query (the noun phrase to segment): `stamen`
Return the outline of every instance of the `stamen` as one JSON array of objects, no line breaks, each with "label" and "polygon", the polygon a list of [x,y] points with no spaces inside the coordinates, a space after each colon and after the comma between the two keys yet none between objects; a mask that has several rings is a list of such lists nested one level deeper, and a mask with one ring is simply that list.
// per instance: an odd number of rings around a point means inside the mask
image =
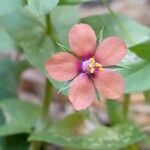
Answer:
[{"label": "stamen", "polygon": [[94,58],[91,58],[83,62],[82,63],[82,69],[85,73],[86,72],[93,74],[96,70],[103,71],[104,69],[100,63],[96,62]]},{"label": "stamen", "polygon": [[96,68],[91,68],[90,71],[90,73],[94,73],[95,69]]},{"label": "stamen", "polygon": [[102,68],[99,68],[100,71],[104,71],[104,68],[100,67]]},{"label": "stamen", "polygon": [[94,58],[90,58],[90,64],[94,64],[93,65],[95,64],[95,59]]},{"label": "stamen", "polygon": [[97,68],[102,68],[102,65],[101,64],[96,62],[95,65]]},{"label": "stamen", "polygon": [[89,64],[89,68],[93,68],[95,66],[93,64]]}]

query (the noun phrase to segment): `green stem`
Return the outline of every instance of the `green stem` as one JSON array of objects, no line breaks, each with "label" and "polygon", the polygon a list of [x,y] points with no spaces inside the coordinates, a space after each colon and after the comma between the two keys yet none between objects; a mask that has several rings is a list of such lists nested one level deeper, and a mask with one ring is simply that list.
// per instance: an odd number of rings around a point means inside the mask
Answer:
[{"label": "green stem", "polygon": [[115,100],[107,99],[106,103],[107,107],[107,114],[111,125],[113,125],[113,126],[117,124],[122,122],[121,106],[120,103],[119,103]]},{"label": "green stem", "polygon": [[42,143],[41,142],[37,142],[35,141],[31,143],[29,150],[40,150],[42,145]]},{"label": "green stem", "polygon": [[51,20],[51,14],[47,14],[45,17],[46,21],[46,32],[48,36],[50,36],[56,48],[57,48],[57,46],[56,42],[60,41],[59,40],[59,38],[58,38],[55,30],[52,24],[52,20],[51,22],[52,18]]},{"label": "green stem", "polygon": [[[128,39],[132,42],[130,43],[134,43],[134,41],[130,33],[122,23],[121,21],[116,15],[110,7],[108,3],[107,4],[107,0],[103,0],[102,1],[110,13],[112,17],[116,22],[119,28],[121,28],[125,35],[126,35],[127,39]],[[100,1],[101,1],[101,0],[100,0]]]},{"label": "green stem", "polygon": [[48,14],[44,17],[46,17],[46,31],[48,35],[51,35],[51,25],[52,27],[51,22],[50,14]]},{"label": "green stem", "polygon": [[23,0],[23,4],[26,5],[28,5],[28,1],[27,0]]},{"label": "green stem", "polygon": [[[129,109],[130,103],[130,95],[128,94],[126,94],[123,102],[123,120],[126,121],[128,120]],[[131,144],[133,145],[130,145],[123,149],[126,150],[138,150],[138,146],[135,144]]]},{"label": "green stem", "polygon": [[[48,121],[49,119],[49,109],[51,101],[52,86],[48,79],[46,79],[45,88],[45,92],[43,101],[42,112],[42,118],[44,121]],[[45,122],[46,124],[49,122]]]},{"label": "green stem", "polygon": [[138,150],[138,149],[137,145],[133,144],[131,145],[130,145],[126,148],[122,149],[125,150]]},{"label": "green stem", "polygon": [[[48,79],[46,79],[45,88],[45,92],[43,100],[43,104],[41,110],[41,115],[37,123],[35,128],[35,132],[40,131],[42,131],[46,129],[48,125],[50,117],[49,116],[49,108],[51,101],[52,86]],[[42,145],[42,142],[33,141],[31,144],[30,149],[31,150],[40,150]]]},{"label": "green stem", "polygon": [[143,93],[145,97],[145,100],[148,102],[150,102],[150,90],[146,91]]},{"label": "green stem", "polygon": [[128,118],[129,109],[130,103],[130,97],[128,93],[127,95],[126,93],[125,98],[123,102],[123,119],[126,121]]}]

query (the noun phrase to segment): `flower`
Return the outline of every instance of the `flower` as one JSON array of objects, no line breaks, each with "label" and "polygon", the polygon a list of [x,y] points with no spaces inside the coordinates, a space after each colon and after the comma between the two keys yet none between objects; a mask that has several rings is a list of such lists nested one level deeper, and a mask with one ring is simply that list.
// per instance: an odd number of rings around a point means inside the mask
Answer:
[{"label": "flower", "polygon": [[111,69],[111,66],[115,65],[120,62],[120,60],[127,54],[127,49],[124,41],[117,37],[108,37],[97,46],[97,41],[95,33],[93,29],[89,25],[85,24],[75,24],[71,29],[69,33],[69,42],[72,53],[64,52],[60,52],[52,55],[52,56],[48,61],[45,66],[49,76],[56,80],[61,81],[73,81],[69,89],[69,99],[76,110],[81,110],[86,108],[90,106],[93,101],[97,99],[96,91],[100,92],[105,98],[112,99],[116,99],[120,98],[124,91],[124,81],[121,75]]}]

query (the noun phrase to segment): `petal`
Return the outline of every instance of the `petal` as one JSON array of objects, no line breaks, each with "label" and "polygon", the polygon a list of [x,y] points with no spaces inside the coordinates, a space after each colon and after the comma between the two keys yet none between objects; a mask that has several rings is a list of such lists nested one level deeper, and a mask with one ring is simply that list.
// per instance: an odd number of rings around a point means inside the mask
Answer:
[{"label": "petal", "polygon": [[69,41],[70,47],[74,52],[74,53],[80,57],[86,58],[87,57],[91,57],[93,55],[96,48],[96,36],[94,31],[89,25],[85,24],[78,24],[74,25],[71,29],[69,33]]},{"label": "petal", "polygon": [[87,75],[83,74],[81,74],[74,79],[72,84],[69,90],[69,98],[72,104],[76,110],[81,110],[86,108],[91,105],[95,98],[95,92],[94,87],[92,82]]},{"label": "petal", "polygon": [[105,70],[102,72],[98,72],[94,78],[94,83],[96,88],[105,98],[112,99],[117,99],[121,97],[124,91],[124,81],[121,75],[114,71]]},{"label": "petal", "polygon": [[105,39],[98,47],[95,54],[96,60],[104,66],[108,66],[115,65],[120,62],[121,59],[126,55],[127,51],[126,45],[124,41],[121,39],[117,37],[109,37]]},{"label": "petal", "polygon": [[63,81],[65,81],[73,79],[78,73],[78,63],[79,63],[78,59],[74,56],[66,52],[60,52],[56,54],[53,54],[51,58],[48,61],[45,67],[46,67],[47,73],[48,71],[49,76],[56,80]]}]

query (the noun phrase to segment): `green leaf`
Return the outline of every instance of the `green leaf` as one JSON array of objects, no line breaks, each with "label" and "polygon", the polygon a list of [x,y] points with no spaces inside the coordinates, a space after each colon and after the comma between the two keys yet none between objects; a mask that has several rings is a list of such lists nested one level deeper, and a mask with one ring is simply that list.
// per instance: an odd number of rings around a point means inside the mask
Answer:
[{"label": "green leaf", "polygon": [[97,43],[101,43],[103,38],[103,35],[104,27],[102,27],[98,35],[97,39]]},{"label": "green leaf", "polygon": [[55,132],[53,133],[58,132],[64,134],[70,135],[71,134],[77,134],[77,132],[79,129],[79,127],[83,125],[85,117],[84,113],[80,112],[76,113],[74,113],[70,115],[69,115],[60,121],[53,123],[47,130],[51,131],[49,132]]},{"label": "green leaf", "polygon": [[31,102],[23,101],[16,99],[5,99],[5,100],[0,102],[0,109],[2,110],[5,117],[5,123],[1,125],[0,126],[0,136],[4,136],[9,135],[21,133],[30,133],[36,122],[40,112],[40,108],[39,106],[32,103]]},{"label": "green leaf", "polygon": [[120,70],[120,72],[123,76],[125,80],[125,93],[127,93],[140,92],[145,91],[150,89],[150,78],[149,74],[150,66],[150,62],[148,60],[144,61],[140,59],[134,55],[129,53],[125,59],[123,60],[124,64],[128,67],[126,69]]},{"label": "green leaf", "polygon": [[144,59],[146,59],[150,60],[150,41],[146,41],[146,42],[138,44],[130,48],[130,50],[140,57]]},{"label": "green leaf", "polygon": [[12,61],[8,59],[0,59],[0,66],[3,66],[1,67],[0,68],[0,76],[1,80],[0,85],[0,100],[2,100],[6,98],[15,97],[17,96],[17,90],[19,82],[20,76],[20,75],[24,69],[25,69],[30,66],[29,65],[26,61]]},{"label": "green leaf", "polygon": [[0,52],[7,52],[15,48],[15,44],[11,38],[6,31],[2,28],[0,28]]},{"label": "green leaf", "polygon": [[[51,22],[54,28],[56,33],[54,33],[58,36],[59,42],[60,42],[65,45],[68,45],[68,34],[71,27],[75,24],[79,22],[79,15],[78,8],[74,6],[58,6],[60,7],[56,7],[51,13],[51,20],[52,20]],[[56,42],[58,42],[57,40]]]},{"label": "green leaf", "polygon": [[52,132],[50,129],[42,132],[36,133],[30,136],[29,140],[40,141],[42,141],[54,144],[60,145],[64,147],[74,148],[90,150],[96,150],[100,148],[102,150],[114,150],[122,148],[126,146],[137,142],[143,139],[144,138],[144,134],[142,133],[132,124],[124,123],[126,124],[120,124],[116,126],[111,128],[101,127],[89,133],[82,135],[68,135],[57,132],[58,131]]},{"label": "green leaf", "polygon": [[91,1],[93,0],[60,0],[59,3],[61,5],[75,5],[80,4],[86,2]]},{"label": "green leaf", "polygon": [[149,40],[150,36],[150,29],[144,26],[139,24],[128,17],[121,14],[116,14],[116,15],[126,30],[126,32],[121,28],[120,28],[114,19],[111,14],[106,14],[102,15],[99,15],[87,17],[81,19],[81,22],[86,23],[91,25],[98,35],[100,29],[103,27],[104,27],[103,38],[104,39],[109,36],[118,36],[124,39],[126,42],[128,46],[132,46],[139,43],[143,42],[147,40]]},{"label": "green leaf", "polygon": [[58,4],[59,0],[27,0],[28,2],[29,8],[30,6],[31,11],[35,13],[35,15],[40,16],[46,14],[47,14]]},{"label": "green leaf", "polygon": [[[8,32],[11,36],[25,51],[25,53],[29,62],[34,66],[38,68],[45,76],[49,77],[50,80],[57,89],[61,88],[63,84],[59,82],[52,80],[48,75],[45,69],[45,65],[48,58],[50,58],[51,54],[55,52],[56,49],[54,44],[51,39],[52,38],[47,35],[46,36],[45,28],[42,23],[38,21],[34,16],[24,9],[24,10],[16,12],[18,13],[13,13],[4,17],[1,19],[3,24]],[[76,23],[79,19],[77,15],[77,17],[74,16],[77,11],[76,7],[62,7],[64,6],[56,8],[53,12],[52,10],[52,23],[61,40],[59,41],[62,43],[66,42],[67,38],[68,32],[72,25]],[[71,11],[73,13],[68,13]],[[54,18],[56,17],[60,19],[58,19]]]},{"label": "green leaf", "polygon": [[0,16],[11,13],[12,12],[23,7],[26,3],[25,4],[25,0],[12,0],[14,1],[10,0],[0,0]]},{"label": "green leaf", "polygon": [[6,15],[3,17],[1,17],[1,21],[3,25],[3,26],[10,35],[12,38],[14,40],[19,44],[23,42],[34,42],[33,38],[34,39],[35,37],[40,38],[42,38],[44,35],[44,28],[41,22],[38,21],[36,17],[25,8],[26,9],[19,10],[21,11],[14,12],[8,15]]}]

